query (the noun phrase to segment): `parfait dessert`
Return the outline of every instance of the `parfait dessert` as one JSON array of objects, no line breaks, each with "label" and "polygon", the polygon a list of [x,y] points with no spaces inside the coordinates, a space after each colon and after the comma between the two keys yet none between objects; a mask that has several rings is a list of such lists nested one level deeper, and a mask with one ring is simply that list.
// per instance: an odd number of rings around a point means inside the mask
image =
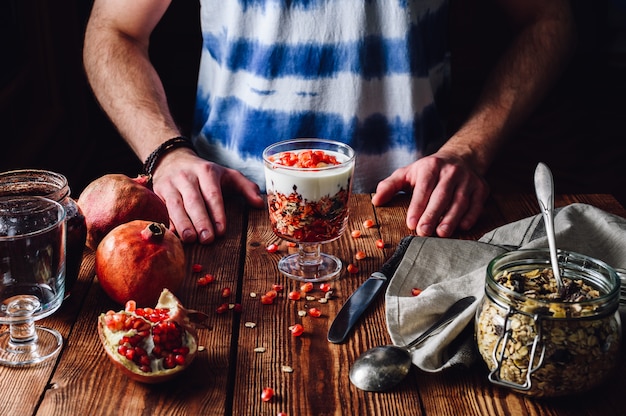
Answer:
[{"label": "parfait dessert", "polygon": [[265,149],[264,154],[268,207],[270,219],[274,233],[279,237],[299,244],[299,253],[283,258],[279,263],[279,270],[290,277],[304,281],[326,281],[338,277],[341,267],[341,261],[333,256],[320,252],[320,244],[338,239],[345,230],[348,217],[348,203],[354,164],[354,151],[348,146],[342,143],[321,139],[295,139],[274,144]]}]

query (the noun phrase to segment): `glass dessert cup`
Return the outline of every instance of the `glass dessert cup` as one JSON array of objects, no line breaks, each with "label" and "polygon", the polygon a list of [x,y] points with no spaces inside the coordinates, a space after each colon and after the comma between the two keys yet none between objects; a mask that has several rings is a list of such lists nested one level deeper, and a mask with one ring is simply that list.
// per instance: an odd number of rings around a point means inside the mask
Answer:
[{"label": "glass dessert cup", "polygon": [[65,286],[66,251],[66,232],[65,209],[58,202],[38,196],[0,197],[0,273],[3,277],[0,281],[0,324],[9,326],[8,331],[0,333],[0,364],[15,367],[26,366],[42,362],[55,356],[60,350],[63,344],[62,336],[55,330],[35,325],[35,321],[54,313],[60,306],[64,296]]},{"label": "glass dessert cup", "polygon": [[354,150],[346,144],[330,140],[314,139],[295,139],[284,141],[268,146],[263,153],[269,216],[273,231],[278,237],[298,244],[298,252],[284,257],[278,263],[279,271],[292,279],[309,282],[322,282],[338,278],[342,267],[341,259],[321,251],[322,244],[338,239],[343,233],[346,227],[348,218],[348,205],[355,160]]}]

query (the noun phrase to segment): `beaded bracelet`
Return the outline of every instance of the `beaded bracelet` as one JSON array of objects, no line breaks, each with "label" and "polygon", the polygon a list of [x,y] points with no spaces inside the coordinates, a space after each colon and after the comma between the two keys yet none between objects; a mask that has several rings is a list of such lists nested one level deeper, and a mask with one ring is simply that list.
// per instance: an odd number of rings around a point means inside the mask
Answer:
[{"label": "beaded bracelet", "polygon": [[189,138],[183,136],[179,136],[170,139],[164,142],[155,149],[147,158],[143,165],[143,169],[145,174],[151,177],[156,166],[159,160],[166,154],[170,151],[179,148],[183,147],[191,149],[195,152],[195,149]]}]

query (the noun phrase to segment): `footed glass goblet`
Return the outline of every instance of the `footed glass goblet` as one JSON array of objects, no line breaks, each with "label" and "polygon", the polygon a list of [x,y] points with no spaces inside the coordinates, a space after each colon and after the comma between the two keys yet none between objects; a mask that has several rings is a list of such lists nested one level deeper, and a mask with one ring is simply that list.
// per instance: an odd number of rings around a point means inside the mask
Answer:
[{"label": "footed glass goblet", "polygon": [[334,256],[321,251],[322,244],[335,240],[342,235],[346,227],[349,213],[348,206],[355,161],[355,152],[351,147],[343,143],[324,139],[311,138],[286,140],[269,146],[263,152],[269,215],[273,231],[278,237],[298,244],[298,252],[284,257],[277,263],[280,272],[296,280],[310,282],[321,282],[335,279],[339,276],[342,266],[341,260]]},{"label": "footed glass goblet", "polygon": [[54,313],[60,306],[64,297],[66,261],[66,234],[65,209],[57,202],[43,197],[33,196],[0,197],[0,324],[8,325],[8,330],[0,334],[0,364],[10,366],[25,366],[41,362],[53,357],[59,352],[63,344],[62,336],[55,330],[35,325],[35,321]]}]

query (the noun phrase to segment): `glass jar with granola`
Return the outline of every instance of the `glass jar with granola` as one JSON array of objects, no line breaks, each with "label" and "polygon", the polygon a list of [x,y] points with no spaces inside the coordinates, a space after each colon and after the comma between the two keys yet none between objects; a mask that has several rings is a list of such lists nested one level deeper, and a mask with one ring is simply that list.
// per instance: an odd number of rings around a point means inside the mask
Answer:
[{"label": "glass jar with granola", "polygon": [[605,381],[620,359],[621,323],[618,311],[620,280],[614,269],[601,261],[573,252],[559,251],[558,259],[564,284],[560,291],[557,287],[550,263],[550,256],[548,250],[519,250],[502,254],[492,260],[487,268],[485,290],[485,296],[477,310],[475,322],[476,341],[478,349],[490,372],[488,377],[491,382],[531,396],[542,397],[564,396],[588,390]]}]

